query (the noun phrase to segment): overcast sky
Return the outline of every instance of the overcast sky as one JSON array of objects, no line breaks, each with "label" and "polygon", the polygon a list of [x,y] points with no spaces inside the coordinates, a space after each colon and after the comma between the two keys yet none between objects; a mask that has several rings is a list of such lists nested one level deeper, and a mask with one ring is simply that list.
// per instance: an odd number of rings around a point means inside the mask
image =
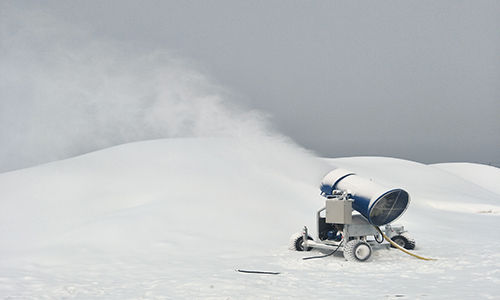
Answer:
[{"label": "overcast sky", "polygon": [[500,164],[500,1],[156,1],[43,1],[43,6],[36,1],[17,2],[18,7],[41,8],[62,19],[91,32],[95,37],[136,44],[145,49],[166,49],[193,62],[219,84],[231,90],[237,101],[248,107],[263,110],[271,115],[274,126],[301,144],[323,156],[335,157],[365,155],[393,156],[427,163],[454,161],[464,161]]}]

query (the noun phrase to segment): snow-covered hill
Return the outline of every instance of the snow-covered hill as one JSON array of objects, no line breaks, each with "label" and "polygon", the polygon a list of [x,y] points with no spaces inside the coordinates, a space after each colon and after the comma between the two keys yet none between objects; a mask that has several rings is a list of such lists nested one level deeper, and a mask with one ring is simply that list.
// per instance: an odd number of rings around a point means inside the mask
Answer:
[{"label": "snow-covered hill", "polygon": [[[69,298],[86,299],[100,297],[108,299],[171,298],[285,299],[310,296],[322,299],[335,297],[416,298],[440,298],[447,296],[496,298],[500,290],[500,235],[496,232],[500,224],[499,169],[485,166],[450,164],[428,165],[397,159],[373,157],[322,159],[285,142],[261,138],[257,141],[225,138],[178,138],[131,143],[31,168],[0,174],[0,298]],[[396,250],[379,250],[368,263],[349,263],[341,255],[303,262],[302,257],[310,253],[288,251],[288,237],[305,225],[314,228],[314,212],[324,204],[318,189],[320,178],[335,166],[343,167],[378,182],[398,185],[408,190],[412,198],[408,211],[397,223],[403,223],[417,240],[417,253],[439,259],[431,262],[417,260]],[[237,268],[278,271],[282,274],[274,276],[236,273]]]}]

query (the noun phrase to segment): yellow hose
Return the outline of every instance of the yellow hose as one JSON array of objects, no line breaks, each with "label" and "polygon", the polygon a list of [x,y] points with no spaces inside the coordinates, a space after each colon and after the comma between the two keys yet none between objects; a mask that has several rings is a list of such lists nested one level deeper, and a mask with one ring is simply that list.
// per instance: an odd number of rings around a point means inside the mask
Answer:
[{"label": "yellow hose", "polygon": [[392,241],[389,237],[385,235],[379,227],[374,225],[374,226],[381,235],[392,245],[403,252],[419,259],[429,261],[434,260],[438,260],[436,259],[430,258],[426,258],[415,254],[408,251],[400,246],[396,243]]}]

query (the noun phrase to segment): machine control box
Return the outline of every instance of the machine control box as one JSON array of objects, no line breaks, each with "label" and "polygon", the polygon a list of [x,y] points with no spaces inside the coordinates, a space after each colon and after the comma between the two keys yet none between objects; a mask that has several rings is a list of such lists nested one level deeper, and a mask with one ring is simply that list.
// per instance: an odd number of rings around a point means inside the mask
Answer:
[{"label": "machine control box", "polygon": [[326,199],[326,223],[343,224],[352,224],[352,200]]}]

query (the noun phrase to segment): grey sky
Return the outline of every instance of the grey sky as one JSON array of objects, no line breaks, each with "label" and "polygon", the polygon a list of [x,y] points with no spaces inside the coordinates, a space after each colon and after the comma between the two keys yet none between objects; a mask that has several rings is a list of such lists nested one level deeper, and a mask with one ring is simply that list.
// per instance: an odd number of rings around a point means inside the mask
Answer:
[{"label": "grey sky", "polygon": [[165,48],[193,61],[218,82],[235,92],[237,100],[247,106],[269,112],[276,127],[304,146],[329,157],[364,155],[394,156],[424,162],[465,161],[500,164],[500,1],[184,1],[86,1],[48,1],[42,5],[25,0],[22,5],[47,9],[57,16],[91,31],[95,36],[136,44],[148,49]]}]

